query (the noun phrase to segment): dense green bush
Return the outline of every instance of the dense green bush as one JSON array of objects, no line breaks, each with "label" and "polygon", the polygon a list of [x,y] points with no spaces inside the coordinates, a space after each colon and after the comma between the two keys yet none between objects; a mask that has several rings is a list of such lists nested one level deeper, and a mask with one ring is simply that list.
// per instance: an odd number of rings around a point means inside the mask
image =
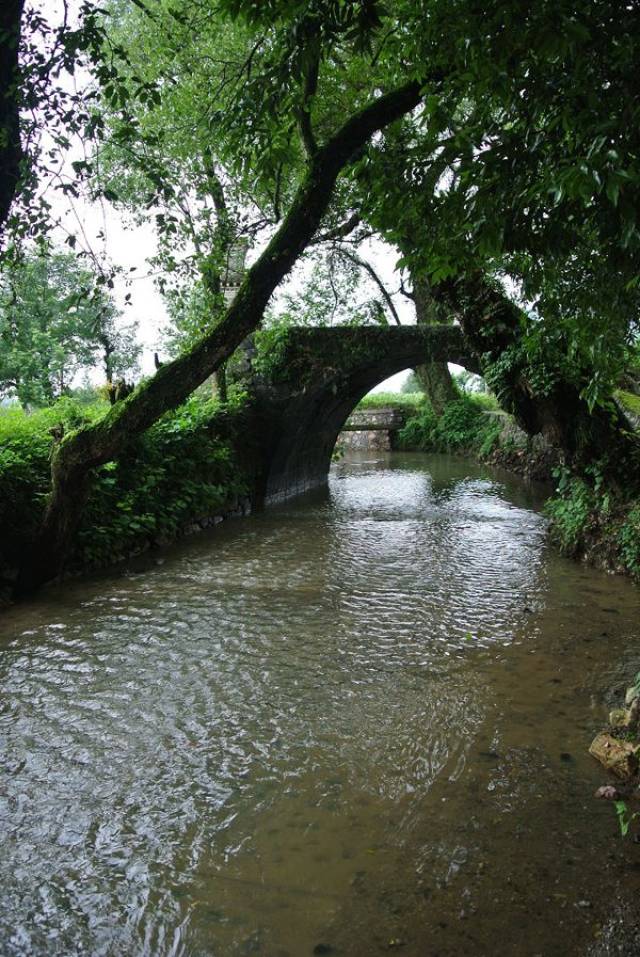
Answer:
[{"label": "dense green bush", "polygon": [[628,511],[618,531],[618,541],[623,567],[636,577],[640,577],[640,504],[635,504]]},{"label": "dense green bush", "polygon": [[573,476],[567,469],[557,473],[557,485],[555,493],[546,503],[545,510],[551,521],[551,535],[563,553],[571,557],[587,556],[590,561],[625,572],[634,577],[640,577],[640,508],[637,497],[628,490],[613,489],[605,484],[596,463],[585,476]]},{"label": "dense green bush", "polygon": [[545,509],[552,522],[552,535],[564,554],[574,555],[584,537],[587,528],[603,510],[602,505],[607,503],[600,503],[594,488],[581,477],[572,476],[566,469],[557,474],[558,482],[555,495],[547,501]]},{"label": "dense green bush", "polygon": [[109,409],[106,403],[81,404],[65,396],[51,407],[27,414],[17,405],[0,409],[0,559],[10,563],[20,552],[35,530],[42,514],[45,499],[50,487],[50,456],[54,438],[49,430],[61,428],[66,432],[96,419]]},{"label": "dense green bush", "polygon": [[449,452],[475,451],[487,455],[495,443],[501,428],[501,424],[485,414],[486,397],[481,397],[474,394],[465,396],[447,405],[441,417],[437,417],[428,401],[424,401],[417,414],[409,419],[398,435],[398,444],[400,448],[408,450],[415,449],[426,451]]},{"label": "dense green bush", "polygon": [[[170,539],[181,527],[198,518],[215,513],[248,491],[247,482],[233,452],[234,422],[240,411],[238,407],[222,411],[215,400],[194,397],[179,409],[166,415],[130,446],[129,452],[116,463],[110,463],[98,469],[71,562],[80,567],[105,564],[145,547],[151,541]],[[48,430],[62,422],[67,430],[105,413],[107,406],[80,406],[64,399],[51,408],[30,416],[13,409],[0,414],[0,556],[6,569],[11,568],[40,521],[49,486],[49,465],[53,439]]]}]

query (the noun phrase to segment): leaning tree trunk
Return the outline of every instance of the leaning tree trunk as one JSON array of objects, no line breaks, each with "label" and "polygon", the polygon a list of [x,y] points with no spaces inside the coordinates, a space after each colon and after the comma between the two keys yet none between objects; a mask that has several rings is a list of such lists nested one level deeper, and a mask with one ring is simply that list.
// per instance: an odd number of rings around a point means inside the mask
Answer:
[{"label": "leaning tree trunk", "polygon": [[[610,410],[598,406],[591,409],[581,394],[589,379],[589,370],[574,370],[571,379],[552,374],[544,393],[534,387],[527,363],[527,357],[520,345],[528,318],[497,286],[487,282],[482,274],[476,273],[440,283],[435,290],[445,306],[457,315],[467,340],[478,357],[503,407],[513,415],[519,425],[531,436],[541,434],[550,445],[560,450],[565,464],[578,471],[583,471],[597,461],[614,483],[621,467],[638,470],[638,441],[624,415],[615,406]],[[504,368],[498,377],[495,373],[497,365]],[[505,363],[504,359],[510,352],[510,361]]]},{"label": "leaning tree trunk", "polygon": [[3,0],[0,4],[0,235],[18,186],[22,156],[19,131],[19,118],[20,96],[18,55],[21,32],[21,22],[24,0]]},{"label": "leaning tree trunk", "polygon": [[[427,396],[436,415],[441,416],[446,406],[457,399],[459,395],[446,362],[430,362],[416,367],[414,371],[423,391]],[[436,299],[432,295],[428,282],[423,277],[413,278],[413,296],[415,305],[416,321],[418,325],[442,323],[443,319],[443,311]]]},{"label": "leaning tree trunk", "polygon": [[236,295],[220,322],[189,351],[161,367],[151,379],[137,388],[127,400],[116,404],[102,420],[64,438],[52,456],[52,490],[40,530],[19,573],[15,594],[26,594],[59,574],[76,535],[90,487],[91,470],[118,457],[136,437],[154,423],[164,413],[180,404],[227,359],[259,324],[272,293],[297,260],[317,229],[328,206],[335,183],[342,169],[375,132],[414,108],[420,101],[422,84],[412,81],[376,100],[348,119],[329,141],[311,156],[306,174],[280,227],[263,253],[247,273]]}]

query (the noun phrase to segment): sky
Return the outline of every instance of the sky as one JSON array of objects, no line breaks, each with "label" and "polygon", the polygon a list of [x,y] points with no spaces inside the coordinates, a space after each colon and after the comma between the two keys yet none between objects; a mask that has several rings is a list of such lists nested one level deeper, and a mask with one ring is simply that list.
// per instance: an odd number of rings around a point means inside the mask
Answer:
[{"label": "sky", "polygon": [[[59,218],[61,226],[52,231],[52,238],[62,244],[69,233],[76,234],[78,247],[90,252],[99,262],[108,262],[123,268],[123,276],[116,281],[113,293],[118,306],[123,310],[123,322],[135,321],[138,325],[138,333],[143,349],[140,366],[142,374],[151,374],[154,368],[153,355],[156,350],[162,355],[162,330],[169,320],[163,300],[155,285],[148,261],[156,250],[156,238],[151,213],[148,224],[134,225],[127,221],[126,216],[108,203],[96,204],[83,199],[66,199],[59,190],[49,190],[47,197],[53,204],[53,216]],[[394,269],[398,251],[379,241],[371,241],[359,251],[370,261],[389,290],[398,290],[399,276]],[[58,0],[32,0],[31,6],[39,8],[53,23],[60,17],[63,4]],[[412,306],[403,295],[394,295],[394,302],[403,323],[412,324],[415,320]],[[304,276],[304,269],[298,269],[287,283],[286,290],[294,295]],[[401,373],[375,389],[399,389],[407,374]],[[73,17],[79,6],[78,0],[70,0],[69,6]],[[69,163],[81,155],[77,146],[68,157]],[[248,260],[249,264],[259,253],[259,248],[251,251]],[[126,295],[130,296],[130,304],[125,304]]]}]

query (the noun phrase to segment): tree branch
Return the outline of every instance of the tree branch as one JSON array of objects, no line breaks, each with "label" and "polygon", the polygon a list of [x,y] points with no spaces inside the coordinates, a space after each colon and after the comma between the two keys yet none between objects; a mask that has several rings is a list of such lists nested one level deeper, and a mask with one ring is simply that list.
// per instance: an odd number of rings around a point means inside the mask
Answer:
[{"label": "tree branch", "polygon": [[337,247],[339,254],[343,256],[359,267],[365,270],[377,286],[381,293],[397,325],[402,324],[394,303],[391,296],[372,265],[367,261],[363,259],[351,250],[340,247]]},{"label": "tree branch", "polygon": [[300,137],[308,159],[313,159],[317,152],[317,144],[311,123],[311,103],[317,90],[320,57],[318,50],[312,58],[304,76],[302,103],[297,115]]},{"label": "tree branch", "polygon": [[115,405],[100,421],[68,435],[57,448],[52,459],[52,490],[40,531],[20,572],[16,589],[18,594],[28,592],[57,574],[74,539],[89,490],[91,469],[120,456],[134,438],[154,423],[163,414],[181,403],[234,352],[247,335],[258,326],[272,293],[295,263],[315,233],[327,209],[337,178],[357,150],[376,132],[417,106],[421,97],[421,84],[412,81],[378,98],[350,118],[315,155],[284,219],[265,250],[247,273],[236,295],[220,321],[190,350],[160,368],[151,379],[139,386],[128,399]]},{"label": "tree branch", "polygon": [[353,213],[348,219],[334,228],[318,235],[313,240],[313,244],[318,244],[343,239],[352,232],[361,222],[361,218],[359,214]]}]

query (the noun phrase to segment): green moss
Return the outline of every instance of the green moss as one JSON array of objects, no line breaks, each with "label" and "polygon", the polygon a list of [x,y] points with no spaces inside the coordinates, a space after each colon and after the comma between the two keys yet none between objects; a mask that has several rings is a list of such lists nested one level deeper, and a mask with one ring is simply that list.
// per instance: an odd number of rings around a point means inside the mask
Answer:
[{"label": "green moss", "polygon": [[640,397],[632,393],[623,390],[619,390],[614,394],[624,408],[635,415],[640,416]]}]

